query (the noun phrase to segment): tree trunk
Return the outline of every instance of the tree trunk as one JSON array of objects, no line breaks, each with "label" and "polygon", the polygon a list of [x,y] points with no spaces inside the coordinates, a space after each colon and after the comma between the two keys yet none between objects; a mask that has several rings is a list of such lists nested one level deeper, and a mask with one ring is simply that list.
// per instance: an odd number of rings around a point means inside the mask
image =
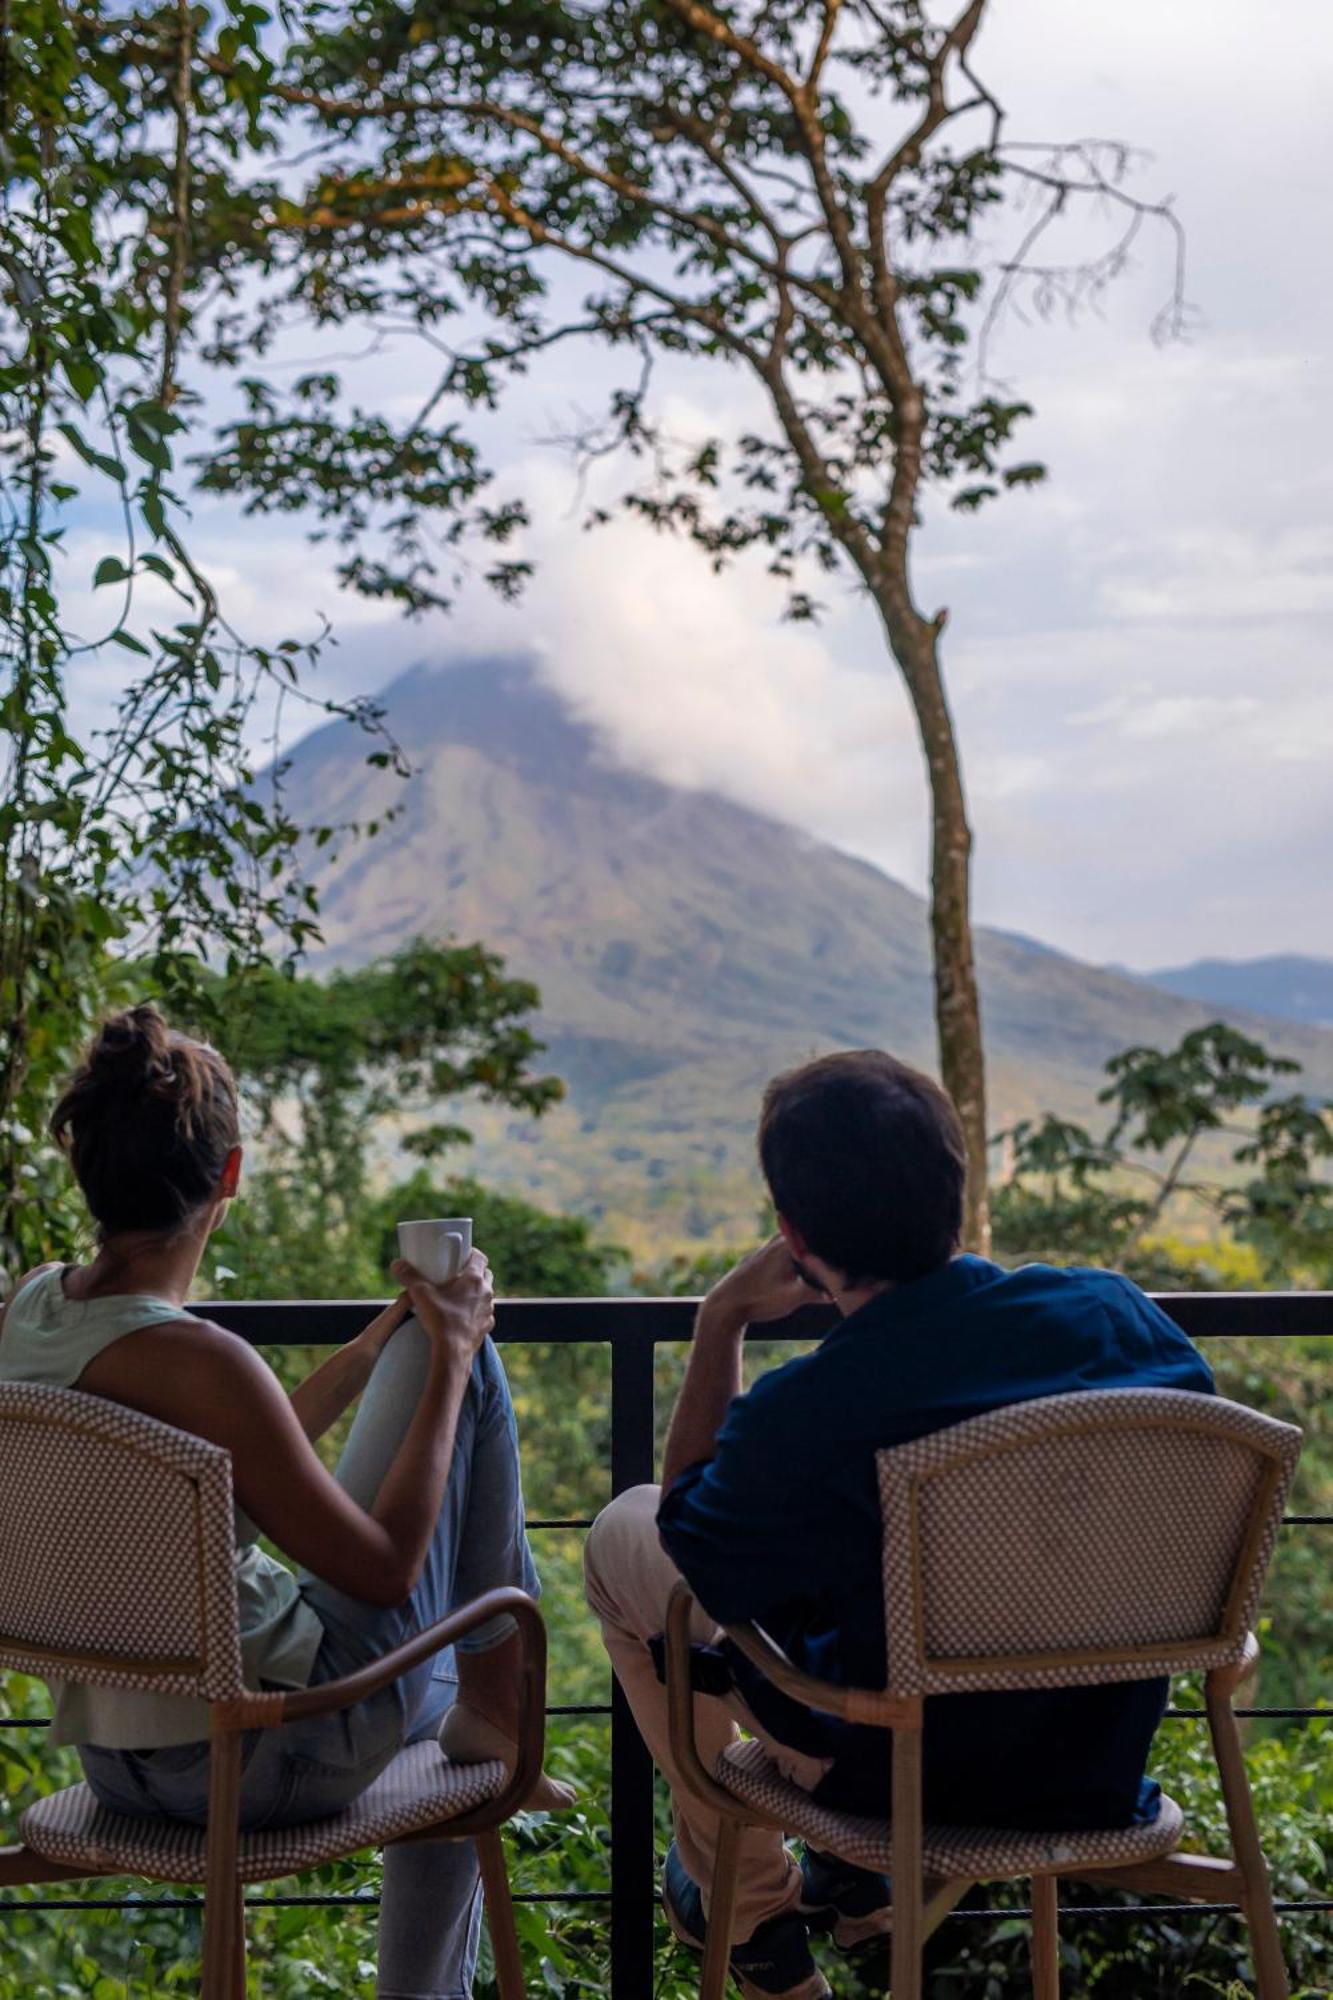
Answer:
[{"label": "tree trunk", "polygon": [[886,593],[878,602],[889,641],[907,684],[926,758],[931,798],[932,843],[930,916],[933,954],[935,1010],[941,1079],[957,1107],[965,1138],[968,1170],[963,1243],[970,1251],[989,1256],[991,1244],[984,1057],[979,999],[972,945],[970,905],[971,835],[955,734],[939,668],[938,639],[942,621],[928,622]]}]

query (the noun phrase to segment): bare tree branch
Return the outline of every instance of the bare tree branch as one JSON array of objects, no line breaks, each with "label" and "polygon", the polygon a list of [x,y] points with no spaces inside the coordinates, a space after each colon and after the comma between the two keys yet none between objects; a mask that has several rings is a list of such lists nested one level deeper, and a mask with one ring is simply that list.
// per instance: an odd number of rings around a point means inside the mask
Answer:
[{"label": "bare tree branch", "polygon": [[[1158,342],[1182,337],[1188,329],[1189,309],[1186,292],[1187,238],[1170,198],[1152,202],[1133,195],[1120,180],[1130,161],[1129,150],[1111,142],[1087,140],[1064,144],[1011,143],[1000,148],[1004,172],[1045,191],[1047,200],[1010,257],[1000,265],[1001,276],[979,330],[977,348],[978,380],[986,380],[989,350],[1000,320],[1025,279],[1038,284],[1037,308],[1044,313],[1060,298],[1072,312],[1088,298],[1094,298],[1125,268],[1130,251],[1144,224],[1151,219],[1164,224],[1172,235],[1174,252],[1171,294],[1154,319],[1152,331]],[[1028,261],[1036,245],[1079,196],[1110,202],[1126,212],[1128,222],[1119,237],[1100,257],[1069,265],[1034,265]],[[1013,155],[1034,152],[1044,157],[1045,166],[1031,166]],[[1109,151],[1113,163],[1109,173],[1102,167],[1099,155]],[[1078,173],[1071,172],[1065,163],[1072,162]]]},{"label": "bare tree branch", "polygon": [[823,0],[823,16],[819,40],[803,85],[804,93],[812,96],[817,90],[834,39],[843,0]]}]

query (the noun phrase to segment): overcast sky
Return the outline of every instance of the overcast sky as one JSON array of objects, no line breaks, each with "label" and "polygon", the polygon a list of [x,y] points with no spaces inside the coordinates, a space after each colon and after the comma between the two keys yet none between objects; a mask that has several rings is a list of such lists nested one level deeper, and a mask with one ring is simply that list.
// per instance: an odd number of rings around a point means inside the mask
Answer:
[{"label": "overcast sky", "polygon": [[[916,588],[924,609],[950,608],[945,654],[977,836],[977,916],[1089,958],[1145,966],[1286,950],[1333,956],[1333,786],[1333,416],[1330,245],[1333,240],[1333,19],[1326,0],[1286,0],[1276,13],[1244,0],[1127,0],[1074,7],[1066,0],[993,0],[978,59],[1009,111],[1011,138],[1121,137],[1148,151],[1134,184],[1145,194],[1172,193],[1189,233],[1189,295],[1200,316],[1188,345],[1154,347],[1148,326],[1170,282],[1167,240],[1144,238],[1138,265],[1096,316],[1077,324],[1008,321],[994,362],[1007,384],[1038,407],[1021,452],[1047,461],[1051,481],[970,517],[931,514],[918,545]],[[584,535],[568,465],[542,440],[597,403],[601,363],[556,358],[503,419],[501,483],[528,495],[540,573],[515,610],[468,591],[453,616],[404,627],[333,592],[327,555],[308,549],[294,520],[247,523],[214,506],[201,511],[194,543],[242,626],[274,638],[323,609],[340,630],[328,685],[367,693],[404,666],[494,647],[537,652],[544,674],[601,727],[615,752],[673,780],[716,787],[862,854],[919,889],[926,878],[926,807],[911,716],[870,618],[849,594],[818,629],[780,624],[780,597],[751,569],[715,579],[694,553],[627,524]],[[737,377],[705,366],[673,379],[673,422],[681,432],[745,421]],[[427,360],[402,352],[382,387],[403,402],[429,379]]]}]

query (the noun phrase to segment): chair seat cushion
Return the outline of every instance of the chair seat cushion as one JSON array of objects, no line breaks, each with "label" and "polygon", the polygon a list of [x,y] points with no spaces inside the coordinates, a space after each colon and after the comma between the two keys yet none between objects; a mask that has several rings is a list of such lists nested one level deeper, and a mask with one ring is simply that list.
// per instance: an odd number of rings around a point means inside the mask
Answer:
[{"label": "chair seat cushion", "polygon": [[[506,1778],[500,1761],[466,1764],[449,1762],[434,1740],[407,1746],[345,1811],[323,1820],[241,1833],[238,1874],[246,1883],[270,1880],[386,1842],[477,1808],[500,1793]],[[88,1785],[81,1783],[40,1800],[21,1814],[20,1833],[29,1846],[46,1858],[95,1873],[139,1874],[164,1882],[201,1883],[205,1878],[206,1833],[174,1819],[138,1819],[113,1813],[99,1804]]]},{"label": "chair seat cushion", "polygon": [[[936,1824],[924,1828],[923,1869],[928,1876],[986,1879],[1056,1871],[1074,1873],[1087,1868],[1107,1868],[1155,1859],[1175,1847],[1184,1821],[1179,1806],[1163,1793],[1156,1820],[1146,1825],[1117,1829],[1061,1832]],[[818,1804],[811,1795],[784,1777],[759,1741],[748,1741],[725,1750],[716,1765],[716,1780],[739,1799],[778,1819],[786,1830],[857,1865],[880,1873],[892,1871],[890,1822],[843,1813]]]}]

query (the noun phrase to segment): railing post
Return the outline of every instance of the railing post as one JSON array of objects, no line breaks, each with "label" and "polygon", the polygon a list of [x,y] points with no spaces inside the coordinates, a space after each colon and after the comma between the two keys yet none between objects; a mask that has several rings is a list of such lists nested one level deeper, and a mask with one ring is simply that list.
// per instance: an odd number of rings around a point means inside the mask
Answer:
[{"label": "railing post", "polygon": [[[651,2000],[653,1989],[653,1937],[655,1886],[652,1763],[617,1681],[612,1692],[611,1750],[612,1906],[611,1939],[611,1993],[614,2000]],[[613,1495],[654,1479],[654,1342],[651,1334],[636,1327],[611,1334],[611,1446]]]}]

